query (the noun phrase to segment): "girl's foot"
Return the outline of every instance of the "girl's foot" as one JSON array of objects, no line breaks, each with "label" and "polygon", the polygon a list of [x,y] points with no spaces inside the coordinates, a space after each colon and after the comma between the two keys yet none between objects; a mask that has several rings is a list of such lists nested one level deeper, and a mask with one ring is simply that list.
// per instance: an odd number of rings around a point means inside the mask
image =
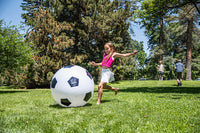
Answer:
[{"label": "girl's foot", "polygon": [[120,88],[115,88],[115,95],[117,95],[117,93],[119,89]]},{"label": "girl's foot", "polygon": [[99,105],[101,102],[102,101],[98,99],[97,101],[97,105]]}]

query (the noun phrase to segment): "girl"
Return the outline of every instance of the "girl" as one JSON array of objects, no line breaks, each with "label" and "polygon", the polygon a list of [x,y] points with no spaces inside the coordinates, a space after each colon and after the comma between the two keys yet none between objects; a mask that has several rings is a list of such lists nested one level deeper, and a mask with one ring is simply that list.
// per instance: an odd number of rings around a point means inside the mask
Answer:
[{"label": "girl", "polygon": [[115,51],[114,47],[112,43],[106,43],[104,46],[105,53],[103,57],[103,59],[101,63],[95,63],[93,60],[90,64],[94,66],[102,66],[101,77],[100,84],[99,82],[98,89],[98,97],[97,104],[100,104],[103,92],[103,89],[107,89],[115,91],[115,95],[117,94],[118,90],[118,88],[115,88],[108,85],[106,84],[112,81],[114,81],[114,73],[111,72],[109,68],[110,68],[116,56],[117,57],[127,57],[132,55],[137,54],[137,51],[135,51],[131,53],[122,54],[120,53],[115,52]]}]

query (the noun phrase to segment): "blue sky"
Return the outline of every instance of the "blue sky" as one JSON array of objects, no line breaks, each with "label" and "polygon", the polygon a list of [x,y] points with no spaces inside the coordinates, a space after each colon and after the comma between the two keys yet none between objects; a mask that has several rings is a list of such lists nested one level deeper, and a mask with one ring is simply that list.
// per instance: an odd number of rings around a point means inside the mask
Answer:
[{"label": "blue sky", "polygon": [[21,14],[22,13],[23,13],[22,9],[21,9],[20,5],[22,1],[23,0],[0,0],[0,19],[4,19],[4,20],[6,23],[7,24],[12,21],[13,22],[9,25],[15,25],[19,26],[20,25],[20,21],[22,21]]},{"label": "blue sky", "polygon": [[[18,27],[22,24],[20,22],[24,20],[21,18],[21,14],[24,13],[24,12],[20,6],[22,2],[22,0],[0,0],[0,19],[5,19],[3,20],[7,23],[5,24],[13,25],[17,25]],[[140,26],[135,24],[134,23],[133,29],[134,27],[134,31],[136,36],[132,38],[140,42],[141,41],[145,42],[143,43],[144,45],[144,49],[149,56],[149,51],[147,49],[147,43],[148,39],[147,38],[144,34],[144,29],[140,29]],[[24,31],[20,31],[21,34],[25,33]]]}]

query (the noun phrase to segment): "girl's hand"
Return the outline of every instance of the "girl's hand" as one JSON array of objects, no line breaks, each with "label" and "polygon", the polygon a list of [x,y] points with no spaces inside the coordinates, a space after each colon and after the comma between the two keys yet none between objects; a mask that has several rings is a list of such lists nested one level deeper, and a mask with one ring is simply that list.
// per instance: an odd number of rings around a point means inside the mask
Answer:
[{"label": "girl's hand", "polygon": [[133,54],[137,54],[139,52],[135,50],[133,53]]},{"label": "girl's hand", "polygon": [[96,63],[93,61],[89,63],[91,64],[89,65],[95,66]]}]

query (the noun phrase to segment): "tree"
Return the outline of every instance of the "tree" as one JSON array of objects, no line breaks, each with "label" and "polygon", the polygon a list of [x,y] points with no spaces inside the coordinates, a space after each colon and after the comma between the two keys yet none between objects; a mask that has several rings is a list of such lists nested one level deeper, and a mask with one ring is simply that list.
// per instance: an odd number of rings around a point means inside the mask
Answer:
[{"label": "tree", "polygon": [[[185,33],[183,38],[183,36],[182,35],[182,40],[183,40],[181,45],[185,46],[186,50],[186,80],[191,80],[192,78],[192,69],[191,71],[192,65],[192,51],[194,40],[192,36],[193,36],[195,28],[195,23],[199,23],[197,21],[199,18],[199,14],[196,12],[198,11],[197,4],[200,2],[189,0],[185,1],[181,1],[177,2],[173,8],[170,8],[170,5],[169,8],[171,9],[178,14],[179,14],[179,22],[185,26],[187,28]],[[180,8],[177,8],[178,7]]]},{"label": "tree", "polygon": [[186,80],[191,80],[191,71],[192,55],[192,50],[193,40],[192,42],[193,38],[192,38],[194,23],[193,24],[194,14],[194,10],[193,6],[192,9],[190,5],[188,10],[188,7],[183,8],[187,10],[186,11],[190,10],[189,13],[184,14],[187,16],[185,16],[187,23],[187,38],[186,45],[187,49],[186,60],[187,61],[186,64],[187,73],[186,74]]},{"label": "tree", "polygon": [[168,7],[169,8],[173,10],[174,9],[185,7],[185,6],[190,5],[194,7],[199,14],[200,14],[200,6],[199,8],[200,4],[200,1],[198,0],[170,0]]},{"label": "tree", "polygon": [[0,72],[2,72],[6,70],[7,69],[17,69],[29,63],[33,54],[33,52],[31,48],[27,42],[26,44],[23,40],[23,38],[20,34],[18,30],[15,26],[8,26],[4,25],[2,20],[0,20],[0,59],[1,57],[0,64]]},{"label": "tree", "polygon": [[60,23],[54,20],[54,19],[51,14],[49,9],[44,10],[40,6],[39,10],[38,10],[33,13],[35,19],[33,20],[34,26],[31,31],[26,34],[26,41],[31,43],[32,48],[36,51],[37,51],[35,54],[33,60],[35,61],[30,65],[29,70],[29,74],[28,78],[27,87],[34,87],[32,88],[39,87],[47,87],[54,73],[60,68],[64,65],[65,65],[69,64],[70,60],[70,54],[65,52],[64,51],[64,50],[73,45],[73,40],[71,39],[64,33],[66,30],[70,32],[72,30],[70,25],[65,23]]},{"label": "tree", "polygon": [[200,48],[200,37],[199,39],[200,33],[200,29],[196,27],[194,27],[193,39],[192,54],[192,70],[191,68],[192,72],[192,79],[195,79],[200,77],[200,58],[199,54]]},{"label": "tree", "polygon": [[5,24],[4,24],[3,20],[0,20],[0,64],[0,68],[1,84],[7,83],[6,84],[8,85],[13,84],[18,85],[22,85],[24,80],[22,78],[24,77],[25,67],[31,62],[32,62],[33,53],[34,53],[29,44],[24,42],[23,37],[19,32],[16,26],[8,26]]},{"label": "tree", "polygon": [[[163,59],[161,57],[169,55],[173,55],[174,57],[179,54],[176,54],[181,47],[182,50],[178,52],[182,52],[184,49],[184,45],[187,50],[186,63],[187,70],[186,75],[186,80],[191,80],[191,72],[192,50],[192,39],[193,41],[192,35],[194,32],[194,23],[198,20],[193,18],[198,18],[196,5],[199,3],[195,0],[194,1],[188,0],[185,1],[173,0],[168,1],[164,0],[157,1],[155,0],[146,0],[142,2],[142,7],[140,15],[142,15],[139,17],[143,20],[141,22],[146,29],[146,35],[150,38],[149,42],[149,46],[153,53],[154,58],[161,59]],[[184,30],[186,26],[187,28],[185,33],[181,29],[178,33],[171,30],[172,31],[169,30],[174,28],[173,27],[168,27],[173,25],[177,26],[179,25],[183,27]],[[169,22],[168,20],[169,16],[173,16],[173,18],[179,18]],[[178,20],[180,22],[174,22]],[[178,31],[176,28],[175,31]],[[183,14],[185,15],[180,15]]]},{"label": "tree", "polygon": [[[125,45],[127,41],[125,36],[130,36],[128,33],[129,24],[126,20],[133,14],[133,10],[131,8],[129,4],[134,2],[125,1],[95,0],[62,0],[56,1],[50,0],[42,1],[32,0],[31,2],[28,0],[23,0],[22,7],[27,12],[22,15],[25,20],[25,23],[30,26],[29,32],[26,37],[28,41],[31,41],[34,47],[38,52],[35,58],[35,60],[41,59],[41,57],[45,57],[39,62],[34,64],[42,64],[42,62],[48,62],[41,66],[47,66],[49,69],[42,69],[38,72],[36,68],[40,67],[32,65],[35,70],[33,70],[36,76],[32,75],[29,77],[38,77],[31,81],[38,81],[33,84],[42,84],[43,81],[47,85],[49,79],[44,81],[45,80],[39,80],[42,76],[42,79],[47,79],[48,75],[52,75],[58,67],[53,66],[50,64],[57,64],[55,58],[59,58],[63,61],[59,62],[63,65],[71,65],[75,64],[83,66],[90,70],[92,70],[88,63],[91,60],[101,60],[103,47],[105,42],[112,41],[116,42],[116,47],[123,50]],[[58,38],[68,38],[64,39],[65,45],[61,43],[56,44]],[[56,25],[61,26],[60,28],[52,28],[50,21]],[[92,74],[94,74],[97,78],[97,70],[93,70]],[[61,27],[67,26],[67,24],[70,28],[63,29]],[[44,72],[42,72],[46,70],[53,73],[50,73]],[[54,54],[58,51],[59,56]],[[61,65],[55,65],[60,67]],[[55,52],[50,52],[52,51],[57,51]],[[54,63],[51,61],[54,60]],[[61,51],[63,52],[61,55]]]},{"label": "tree", "polygon": [[138,79],[145,75],[145,64],[146,54],[143,48],[143,42],[139,42],[135,40],[130,39],[130,42],[126,44],[128,46],[124,45],[124,49],[119,51],[119,52],[124,53],[129,53],[135,51],[133,50],[137,50],[138,51],[137,55],[131,56],[133,57],[123,58],[116,58],[114,63],[113,66],[114,72],[116,76],[116,80],[127,79]]}]

